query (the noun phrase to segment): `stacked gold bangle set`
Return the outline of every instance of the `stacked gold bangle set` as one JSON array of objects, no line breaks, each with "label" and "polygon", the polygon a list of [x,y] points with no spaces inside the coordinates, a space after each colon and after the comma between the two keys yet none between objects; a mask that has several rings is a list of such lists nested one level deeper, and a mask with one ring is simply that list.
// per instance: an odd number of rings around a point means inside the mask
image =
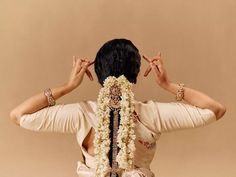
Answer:
[{"label": "stacked gold bangle set", "polygon": [[53,106],[57,103],[56,102],[53,96],[50,88],[48,88],[44,90],[44,94],[46,97],[48,102],[48,106]]},{"label": "stacked gold bangle set", "polygon": [[182,100],[184,97],[184,86],[186,86],[182,83],[178,83],[179,87],[176,94],[176,100],[178,101],[182,101]]}]

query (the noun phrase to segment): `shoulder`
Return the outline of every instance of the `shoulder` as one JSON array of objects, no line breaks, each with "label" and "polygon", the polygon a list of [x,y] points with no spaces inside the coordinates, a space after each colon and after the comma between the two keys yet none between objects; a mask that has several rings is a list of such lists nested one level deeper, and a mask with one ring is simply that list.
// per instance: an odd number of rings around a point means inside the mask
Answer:
[{"label": "shoulder", "polygon": [[148,117],[154,114],[155,112],[155,101],[151,100],[140,101],[136,100],[134,104],[135,106],[135,110],[139,112],[140,115],[141,113],[141,117],[142,116]]},{"label": "shoulder", "polygon": [[138,115],[139,119],[140,117],[140,122],[146,127],[153,132],[157,132],[158,127],[158,114],[155,103],[158,101],[153,100],[149,99],[151,100],[139,101],[135,101],[135,110]]},{"label": "shoulder", "polygon": [[[155,105],[155,101],[151,100],[147,100],[143,101],[139,100],[135,100],[134,103],[135,109],[137,113],[142,114],[149,115],[154,113],[151,111],[156,109],[153,109]],[[83,111],[87,112],[91,112],[95,113],[97,108],[97,101],[95,100],[82,100],[77,102],[80,107],[81,107]]]},{"label": "shoulder", "polygon": [[154,101],[152,100],[145,100],[143,101],[139,100],[135,100],[135,105],[140,106],[145,106],[143,107],[147,106],[146,107],[150,106],[154,104]]},{"label": "shoulder", "polygon": [[93,100],[82,100],[77,102],[81,108],[86,109],[86,110],[89,109],[96,110],[97,106],[97,101]]},{"label": "shoulder", "polygon": [[77,102],[81,109],[82,109],[83,113],[86,118],[86,119],[90,124],[91,125],[94,127],[96,126],[97,122],[96,113],[97,105],[97,101],[93,100],[84,100]]},{"label": "shoulder", "polygon": [[[155,102],[157,101],[151,100],[145,100],[143,101],[139,100],[135,100],[134,103],[135,109],[138,113],[148,115],[153,114],[152,110],[153,111],[155,111]],[[96,112],[97,106],[97,101],[95,100],[83,100],[78,102],[77,102],[82,109],[86,111],[92,112]]]}]

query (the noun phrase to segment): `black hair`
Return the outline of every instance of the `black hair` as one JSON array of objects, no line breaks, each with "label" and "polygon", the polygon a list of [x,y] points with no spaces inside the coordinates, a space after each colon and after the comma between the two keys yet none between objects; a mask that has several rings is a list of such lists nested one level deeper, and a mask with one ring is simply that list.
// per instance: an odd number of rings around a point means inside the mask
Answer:
[{"label": "black hair", "polygon": [[140,70],[141,61],[141,57],[139,53],[139,51],[136,47],[130,40],[122,38],[118,39],[113,39],[109,41],[106,42],[99,50],[96,55],[94,67],[94,69],[98,79],[98,81],[102,86],[104,81],[108,76],[112,76],[119,77],[120,75],[124,75],[130,82],[136,84],[137,80],[137,76]]},{"label": "black hair", "polygon": [[[98,81],[102,86],[103,84],[105,79],[109,76],[113,76],[118,77],[122,75],[126,77],[129,82],[136,84],[137,80],[137,76],[140,70],[141,61],[141,57],[137,48],[131,41],[127,39],[122,38],[120,39],[115,39],[108,41],[101,47],[97,53],[95,60],[94,69],[98,79]],[[111,141],[109,155],[109,163],[111,167],[112,165],[112,151],[113,135],[113,131],[109,132],[109,137]],[[109,126],[110,130],[112,130],[113,128],[114,111],[112,109],[110,112],[110,122]],[[118,113],[118,123],[120,126],[120,116]],[[118,147],[118,151],[120,150]]]}]

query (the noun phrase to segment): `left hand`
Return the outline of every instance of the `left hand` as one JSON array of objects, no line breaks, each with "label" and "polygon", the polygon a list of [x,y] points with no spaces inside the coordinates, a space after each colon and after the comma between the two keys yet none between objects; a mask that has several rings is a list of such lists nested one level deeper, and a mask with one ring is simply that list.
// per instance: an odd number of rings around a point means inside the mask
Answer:
[{"label": "left hand", "polygon": [[90,61],[87,59],[81,59],[77,57],[73,56],[73,66],[69,79],[68,83],[67,81],[67,86],[68,86],[73,89],[79,86],[81,83],[83,79],[85,72],[90,79],[92,82],[93,78],[91,73],[88,69],[88,67],[94,63],[94,61]]},{"label": "left hand", "polygon": [[146,77],[149,73],[152,70],[157,83],[162,87],[164,87],[168,85],[169,83],[169,79],[168,79],[166,71],[164,67],[163,61],[161,57],[161,53],[159,52],[156,57],[155,55],[153,58],[149,58],[144,55],[143,56],[144,59],[149,62],[149,66],[145,72],[144,76]]}]

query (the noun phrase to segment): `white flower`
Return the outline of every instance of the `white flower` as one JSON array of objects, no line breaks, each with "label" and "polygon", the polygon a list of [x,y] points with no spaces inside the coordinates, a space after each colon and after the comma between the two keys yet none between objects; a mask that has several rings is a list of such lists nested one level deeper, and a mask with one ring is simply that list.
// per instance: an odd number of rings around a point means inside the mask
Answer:
[{"label": "white flower", "polygon": [[132,168],[135,148],[135,143],[134,143],[136,136],[134,130],[134,124],[132,116],[134,109],[134,95],[132,91],[132,83],[129,82],[124,75],[117,78],[113,76],[107,77],[104,82],[104,86],[100,90],[98,95],[97,104],[97,110],[96,114],[98,118],[98,124],[95,131],[95,137],[94,141],[96,165],[96,177],[104,177],[106,171],[110,168],[108,155],[110,148],[110,143],[109,135],[110,131],[109,127],[110,121],[110,110],[109,106],[110,100],[110,87],[115,84],[119,86],[122,94],[120,103],[121,107],[119,114],[121,118],[117,138],[117,144],[120,149],[119,153],[117,154],[116,161],[118,162],[119,168],[128,169]]}]

